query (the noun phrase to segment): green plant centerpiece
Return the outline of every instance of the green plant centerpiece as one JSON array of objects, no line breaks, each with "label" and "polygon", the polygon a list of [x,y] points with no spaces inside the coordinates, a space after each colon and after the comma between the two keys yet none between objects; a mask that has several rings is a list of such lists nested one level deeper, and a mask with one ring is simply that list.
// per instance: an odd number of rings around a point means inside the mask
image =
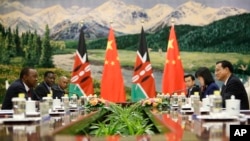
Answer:
[{"label": "green plant centerpiece", "polygon": [[112,135],[128,136],[135,135],[142,135],[147,134],[151,135],[156,133],[157,132],[158,132],[149,118],[147,118],[143,110],[145,110],[141,107],[140,103],[136,103],[129,106],[122,107],[121,105],[113,103],[109,103],[109,106],[102,106],[104,107],[100,110],[106,110],[109,112],[106,116],[94,123],[92,123],[90,127],[85,129],[81,130],[82,134],[84,134],[98,137]]},{"label": "green plant centerpiece", "polygon": [[89,100],[87,105],[88,109],[93,110],[92,108],[98,108],[98,110],[88,113],[66,127],[63,128],[54,132],[53,134],[64,134],[79,135],[83,135],[93,137],[116,136],[125,137],[152,135],[170,132],[169,128],[165,126],[159,118],[150,110],[146,109],[142,105],[141,101],[134,103],[114,103],[106,101],[100,98],[95,97],[95,98]]}]

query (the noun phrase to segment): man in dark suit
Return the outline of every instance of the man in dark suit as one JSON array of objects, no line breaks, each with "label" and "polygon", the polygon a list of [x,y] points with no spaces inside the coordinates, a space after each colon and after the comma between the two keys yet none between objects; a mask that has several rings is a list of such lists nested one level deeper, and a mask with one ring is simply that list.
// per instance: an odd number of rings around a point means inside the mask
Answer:
[{"label": "man in dark suit", "polygon": [[249,103],[247,93],[245,88],[243,84],[238,77],[236,77],[233,73],[233,66],[230,61],[225,60],[220,61],[216,62],[215,73],[216,79],[218,79],[220,81],[224,82],[224,85],[223,85],[221,90],[222,102],[223,107],[225,107],[225,101],[226,99],[230,99],[233,94],[237,100],[238,98],[240,101],[240,109],[242,110],[249,109]]},{"label": "man in dark suit", "polygon": [[184,74],[184,79],[187,90],[186,98],[187,97],[189,97],[195,93],[193,92],[198,92],[199,94],[200,90],[200,87],[199,86],[195,84],[195,77],[191,74],[186,74],[185,76]]},{"label": "man in dark suit", "polygon": [[52,94],[51,96],[53,95],[52,92],[52,85],[54,85],[55,81],[55,75],[53,71],[46,71],[44,74],[44,81],[39,84],[35,89],[35,92],[41,99],[40,99],[41,101],[44,96],[45,98],[48,94]]},{"label": "man in dark suit", "polygon": [[58,80],[58,84],[53,85],[52,87],[53,95],[53,99],[57,98],[61,99],[62,96],[64,96],[64,94],[67,94],[66,88],[68,87],[68,78],[65,76],[61,76]]},{"label": "man in dark suit", "polygon": [[19,79],[15,80],[9,87],[7,90],[3,100],[2,109],[11,109],[13,108],[12,99],[14,97],[18,97],[19,93],[23,93],[25,94],[25,98],[31,97],[32,100],[36,100],[41,99],[34,93],[33,89],[37,84],[38,78],[38,74],[36,70],[32,68],[27,68],[29,67],[25,68],[24,68],[21,70]]}]

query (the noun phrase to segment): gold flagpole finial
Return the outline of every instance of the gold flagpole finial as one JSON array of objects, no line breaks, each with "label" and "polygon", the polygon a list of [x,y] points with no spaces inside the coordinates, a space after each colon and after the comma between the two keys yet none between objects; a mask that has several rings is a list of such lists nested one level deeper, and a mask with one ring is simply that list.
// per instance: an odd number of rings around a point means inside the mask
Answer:
[{"label": "gold flagpole finial", "polygon": [[142,19],[141,21],[141,25],[144,26],[144,20]]},{"label": "gold flagpole finial", "polygon": [[173,18],[171,20],[171,25],[174,26],[174,22],[175,22]]},{"label": "gold flagpole finial", "polygon": [[82,27],[84,22],[84,20],[81,20],[80,23],[81,28]]},{"label": "gold flagpole finial", "polygon": [[113,23],[113,20],[112,20],[109,22],[110,24],[111,27]]}]

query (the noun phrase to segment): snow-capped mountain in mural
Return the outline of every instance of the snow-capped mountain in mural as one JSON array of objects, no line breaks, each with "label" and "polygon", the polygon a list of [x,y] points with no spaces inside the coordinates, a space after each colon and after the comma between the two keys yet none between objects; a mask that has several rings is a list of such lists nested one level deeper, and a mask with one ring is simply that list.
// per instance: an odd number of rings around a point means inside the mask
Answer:
[{"label": "snow-capped mountain in mural", "polygon": [[77,34],[80,27],[80,22],[84,21],[84,27],[87,38],[95,38],[107,36],[109,26],[112,20],[112,26],[118,34],[130,34],[139,33],[143,20],[143,25],[146,31],[154,32],[170,24],[171,19],[174,19],[176,25],[185,24],[196,25],[200,26],[205,25],[217,20],[230,16],[250,12],[248,10],[232,7],[211,8],[199,2],[189,1],[175,8],[165,4],[158,4],[149,9],[145,9],[135,5],[127,4],[120,0],[110,0],[94,8],[74,6],[69,8],[65,8],[58,4],[45,8],[32,8],[24,5],[17,1],[11,3],[9,2],[3,2],[0,6],[0,23],[6,27],[10,27],[14,30],[18,24],[19,31],[22,32],[29,30],[36,30],[40,34],[44,33],[45,25],[48,24],[51,29],[51,34],[54,39],[77,39],[78,34]]}]

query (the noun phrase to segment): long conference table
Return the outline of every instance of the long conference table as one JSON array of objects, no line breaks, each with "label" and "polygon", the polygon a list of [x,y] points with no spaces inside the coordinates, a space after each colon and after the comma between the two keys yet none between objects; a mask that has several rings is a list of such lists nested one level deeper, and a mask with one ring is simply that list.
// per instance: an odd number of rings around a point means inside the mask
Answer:
[{"label": "long conference table", "polygon": [[148,135],[137,137],[103,137],[101,138],[77,135],[70,135],[56,134],[61,131],[68,128],[72,125],[78,123],[76,122],[82,121],[86,118],[95,114],[98,114],[98,111],[87,113],[83,111],[75,110],[66,114],[61,112],[47,114],[41,117],[39,116],[28,117],[24,120],[10,120],[11,114],[7,112],[0,112],[0,141],[72,141],[105,140],[110,140],[114,141],[119,140],[142,140],[140,141],[155,140],[157,141],[162,140],[171,140],[175,141],[179,140],[190,141],[200,140],[219,141],[229,141],[229,131],[230,125],[249,124],[249,119],[250,111],[246,110],[240,113],[246,115],[244,120],[234,119],[233,117],[221,118],[213,118],[209,117],[209,114],[205,112],[201,112],[200,115],[196,115],[190,110],[182,110],[158,111],[150,111],[154,118],[160,121],[160,125],[161,124],[169,128],[171,132],[157,135],[147,136]]}]

